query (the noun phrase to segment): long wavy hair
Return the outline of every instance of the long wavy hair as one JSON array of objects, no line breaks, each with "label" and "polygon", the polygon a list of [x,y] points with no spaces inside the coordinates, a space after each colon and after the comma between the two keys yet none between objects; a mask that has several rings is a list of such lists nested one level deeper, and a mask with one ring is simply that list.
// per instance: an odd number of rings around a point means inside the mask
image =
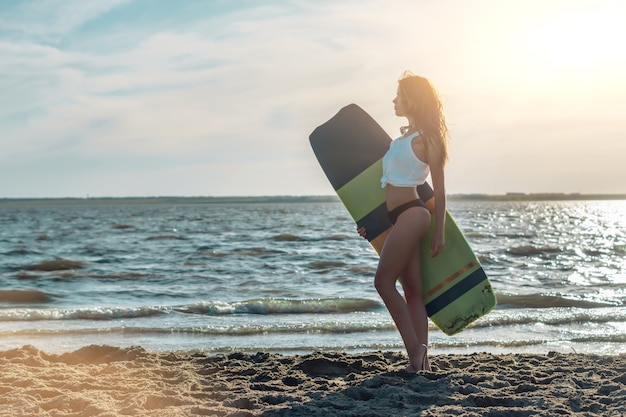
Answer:
[{"label": "long wavy hair", "polygon": [[441,161],[444,166],[448,159],[448,150],[449,134],[441,102],[437,92],[428,79],[414,74],[409,71],[405,71],[401,76],[399,80],[399,90],[405,100],[407,106],[407,110],[411,115],[416,127],[420,133],[426,140],[426,145],[435,144],[440,149]]}]

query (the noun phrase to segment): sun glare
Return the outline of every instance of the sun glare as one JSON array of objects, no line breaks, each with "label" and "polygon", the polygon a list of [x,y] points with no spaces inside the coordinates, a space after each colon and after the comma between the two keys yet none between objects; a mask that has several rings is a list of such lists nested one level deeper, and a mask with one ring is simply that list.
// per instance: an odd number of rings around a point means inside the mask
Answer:
[{"label": "sun glare", "polygon": [[599,2],[597,7],[590,6],[567,11],[561,14],[552,15],[544,20],[537,26],[528,28],[523,37],[523,45],[529,58],[534,60],[533,64],[544,71],[558,74],[584,72],[606,72],[612,66],[624,63],[624,56],[617,49],[626,35],[626,25],[624,24],[626,9],[624,14],[615,13],[615,10],[601,7],[603,3]]}]

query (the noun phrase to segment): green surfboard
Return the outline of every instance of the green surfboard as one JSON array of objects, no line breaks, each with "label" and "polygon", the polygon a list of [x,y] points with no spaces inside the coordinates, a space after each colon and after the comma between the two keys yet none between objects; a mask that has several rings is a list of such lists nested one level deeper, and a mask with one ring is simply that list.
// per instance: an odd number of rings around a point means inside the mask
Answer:
[{"label": "green surfboard", "polygon": [[[385,190],[380,187],[380,179],[382,175],[382,158],[390,146],[391,138],[365,111],[355,104],[349,104],[328,121],[315,129],[309,137],[312,148],[325,174],[349,213],[358,226],[364,226],[367,231],[367,238],[374,249],[379,253],[391,228],[385,203]],[[452,335],[460,332],[477,319],[492,310],[496,304],[496,298],[490,283],[479,261],[459,228],[450,214],[446,211],[445,246],[443,252],[433,259],[430,255],[430,244],[435,226],[434,214],[429,229],[421,244],[423,294],[427,312],[431,320],[446,334]],[[429,184],[425,183],[417,187],[419,196],[434,213],[434,193]]]}]

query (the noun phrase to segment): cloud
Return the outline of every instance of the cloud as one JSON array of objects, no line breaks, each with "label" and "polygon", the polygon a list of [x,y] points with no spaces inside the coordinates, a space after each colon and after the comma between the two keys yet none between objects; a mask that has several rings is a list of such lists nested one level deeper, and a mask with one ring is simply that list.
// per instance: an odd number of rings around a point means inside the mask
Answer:
[{"label": "cloud", "polygon": [[[127,149],[139,137],[154,138],[151,149],[159,149],[159,142],[166,148],[175,134],[195,145],[199,137],[208,136],[217,140],[236,130],[240,135],[248,137],[265,130],[297,125],[299,121],[289,119],[305,113],[304,102],[307,109],[330,101],[329,92],[342,101],[358,83],[361,61],[370,50],[355,48],[337,64],[342,53],[337,47],[343,40],[333,40],[334,45],[329,47],[329,39],[316,39],[302,29],[309,22],[299,22],[291,16],[276,16],[271,12],[267,17],[251,16],[248,11],[231,17],[237,30],[192,33],[162,32],[152,34],[131,49],[100,55],[95,51],[78,52],[31,44],[24,45],[6,44],[4,50],[12,53],[15,76],[30,72],[34,83],[24,83],[22,88],[14,88],[15,99],[1,114],[9,115],[21,112],[47,113],[38,119],[37,128],[57,136],[71,135],[68,129],[80,130],[93,125],[91,119],[112,121],[106,126],[122,128],[107,143],[115,142]],[[26,136],[35,137],[37,132],[31,131]],[[317,87],[321,83],[325,84],[324,90]]]},{"label": "cloud", "polygon": [[[56,183],[64,183],[64,193],[83,195],[84,180],[79,184],[69,172],[85,172],[104,194],[117,190],[105,183],[113,166],[121,178],[132,174],[136,181],[126,181],[118,193],[138,195],[158,192],[150,178],[158,178],[164,194],[177,194],[176,184],[186,183],[184,193],[247,194],[251,178],[255,181],[254,193],[332,193],[309,148],[307,138],[312,130],[349,102],[359,103],[392,135],[399,124],[391,105],[399,73],[408,68],[431,78],[442,94],[453,137],[450,191],[487,190],[496,170],[510,167],[512,173],[522,168],[528,149],[540,148],[546,162],[560,157],[563,146],[583,156],[584,150],[566,145],[569,137],[581,138],[591,132],[606,132],[607,137],[597,139],[604,150],[620,135],[619,122],[625,110],[626,85],[620,75],[626,67],[622,58],[568,72],[557,66],[541,66],[530,58],[538,55],[537,43],[529,42],[527,34],[536,20],[558,23],[558,12],[567,2],[545,9],[542,2],[506,3],[488,0],[476,2],[278,1],[246,4],[242,3],[191,1],[179,3],[134,1],[36,1],[19,3],[14,7],[0,6],[0,53],[2,60],[0,115],[0,164],[20,172],[55,168]],[[617,17],[611,19],[601,38],[622,34]],[[36,188],[36,181],[26,187],[37,195],[50,187]]]},{"label": "cloud", "polygon": [[132,0],[91,0],[87,1],[79,0],[24,0],[1,7],[0,24],[2,31],[7,32],[14,37],[32,37],[45,41],[53,41],[79,27],[87,22],[120,5],[130,2]]}]

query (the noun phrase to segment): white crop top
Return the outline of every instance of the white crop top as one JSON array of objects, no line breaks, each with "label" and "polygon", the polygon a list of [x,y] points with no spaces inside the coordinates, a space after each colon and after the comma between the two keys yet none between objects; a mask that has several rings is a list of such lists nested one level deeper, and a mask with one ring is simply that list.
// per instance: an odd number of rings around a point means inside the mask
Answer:
[{"label": "white crop top", "polygon": [[389,149],[383,157],[383,174],[381,180],[381,188],[385,188],[387,184],[398,187],[414,187],[424,183],[429,174],[430,170],[429,165],[419,159],[415,154],[412,147],[412,139],[420,134],[416,132],[408,136],[396,139],[391,142]]}]

